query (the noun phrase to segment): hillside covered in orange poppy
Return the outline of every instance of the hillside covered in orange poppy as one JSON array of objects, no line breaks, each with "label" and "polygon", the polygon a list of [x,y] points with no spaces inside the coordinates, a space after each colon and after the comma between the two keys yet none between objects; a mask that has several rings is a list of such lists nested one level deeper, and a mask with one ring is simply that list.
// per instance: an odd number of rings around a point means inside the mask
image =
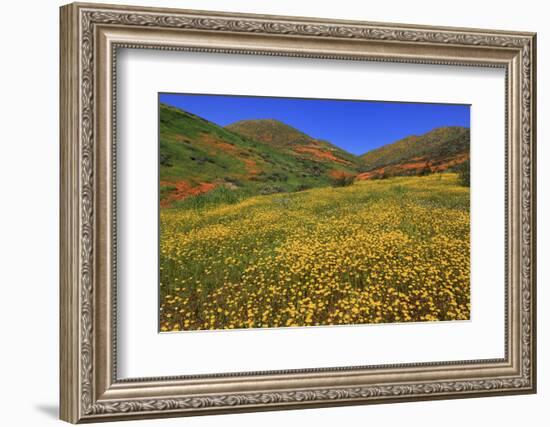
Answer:
[{"label": "hillside covered in orange poppy", "polygon": [[273,119],[253,120],[243,120],[223,127],[196,115],[165,104],[160,104],[160,203],[163,208],[174,207],[219,200],[233,202],[252,196],[292,192],[327,186],[345,186],[356,180],[382,179],[395,176],[416,176],[447,171],[454,171],[469,160],[469,129],[462,127],[445,127],[437,128],[423,135],[413,135],[358,156],[349,153],[328,141],[316,139],[284,123]]}]

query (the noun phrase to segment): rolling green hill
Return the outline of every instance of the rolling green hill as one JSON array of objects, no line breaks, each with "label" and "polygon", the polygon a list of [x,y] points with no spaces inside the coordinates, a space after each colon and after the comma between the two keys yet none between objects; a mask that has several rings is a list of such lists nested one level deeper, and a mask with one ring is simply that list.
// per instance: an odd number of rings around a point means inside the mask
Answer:
[{"label": "rolling green hill", "polygon": [[460,164],[469,159],[470,145],[470,132],[468,128],[460,127],[441,127],[419,136],[413,135],[371,151],[361,156],[364,173],[359,175],[360,178],[366,179],[374,177],[401,175],[415,175],[445,170]]},{"label": "rolling green hill", "polygon": [[225,127],[234,132],[250,138],[254,140],[259,141],[298,153],[315,161],[331,161],[346,166],[352,170],[356,169],[359,165],[359,159],[355,156],[324,140],[315,139],[293,127],[279,121],[271,119],[264,119],[260,120],[245,120],[237,122]]},{"label": "rolling green hill", "polygon": [[[354,157],[327,143],[314,140],[300,133],[300,143],[277,144],[271,141],[253,139],[246,135],[233,131],[232,127],[224,128],[195,115],[161,103],[160,108],[160,191],[161,205],[165,207],[176,205],[191,196],[207,193],[225,197],[231,192],[231,197],[292,191],[329,185],[331,181],[331,176],[336,170],[351,173],[357,173],[359,162]],[[285,125],[281,123],[278,129],[283,129]],[[280,138],[281,133],[274,132]]]},{"label": "rolling green hill", "polygon": [[316,139],[288,125],[276,120],[245,120],[223,127],[190,113],[168,105],[160,104],[160,199],[162,207],[179,206],[190,203],[205,203],[209,200],[236,202],[249,196],[298,191],[310,188],[328,186],[343,176],[361,180],[403,175],[420,175],[453,168],[469,159],[469,129],[460,127],[449,127],[439,128],[420,136],[411,136],[371,151],[361,156],[355,156],[326,141]]}]

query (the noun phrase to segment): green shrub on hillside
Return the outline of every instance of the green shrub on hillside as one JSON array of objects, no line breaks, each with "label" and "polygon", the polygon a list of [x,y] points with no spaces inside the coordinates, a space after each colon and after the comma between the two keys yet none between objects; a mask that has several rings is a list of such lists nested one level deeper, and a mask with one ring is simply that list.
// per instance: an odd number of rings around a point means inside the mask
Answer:
[{"label": "green shrub on hillside", "polygon": [[261,195],[267,195],[281,193],[285,191],[282,187],[275,185],[266,185],[262,187],[261,186],[259,193]]}]

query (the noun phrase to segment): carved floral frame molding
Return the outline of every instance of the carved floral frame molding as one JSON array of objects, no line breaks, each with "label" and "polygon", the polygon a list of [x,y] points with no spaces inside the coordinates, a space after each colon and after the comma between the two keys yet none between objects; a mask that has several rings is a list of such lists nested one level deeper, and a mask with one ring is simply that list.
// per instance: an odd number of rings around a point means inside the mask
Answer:
[{"label": "carved floral frame molding", "polygon": [[[74,423],[94,421],[337,405],[358,404],[534,392],[536,388],[535,291],[535,33],[526,33],[343,21],[87,4],[73,4],[61,7],[61,295],[61,418]],[[507,72],[506,169],[506,257],[507,261],[505,358],[501,360],[465,361],[371,367],[350,367],[173,378],[148,378],[125,381],[116,378],[116,235],[116,154],[114,149],[116,130],[116,52],[118,48],[143,48],[357,60],[501,67]]]}]

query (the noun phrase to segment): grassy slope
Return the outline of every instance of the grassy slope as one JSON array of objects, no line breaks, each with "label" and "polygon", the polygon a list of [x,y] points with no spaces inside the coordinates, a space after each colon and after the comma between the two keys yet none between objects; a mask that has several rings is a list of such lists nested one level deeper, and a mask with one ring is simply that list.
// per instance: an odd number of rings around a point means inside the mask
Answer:
[{"label": "grassy slope", "polygon": [[199,117],[170,106],[160,104],[160,165],[161,197],[165,197],[176,188],[169,183],[185,180],[191,187],[204,183],[215,183],[223,193],[227,185],[235,192],[245,195],[283,191],[293,191],[299,189],[324,186],[330,183],[330,172],[334,170],[354,170],[355,164],[348,165],[325,159],[315,159],[307,153],[300,153],[266,142],[258,141],[231,131]]},{"label": "grassy slope", "polygon": [[336,162],[346,166],[350,170],[355,170],[359,164],[359,159],[355,156],[326,141],[315,139],[293,127],[279,121],[271,119],[264,119],[260,120],[243,120],[226,126],[227,129],[255,140],[267,143],[296,152],[295,150],[306,147],[317,149],[319,151],[310,150],[309,152],[303,149],[302,153],[313,160],[317,159],[324,154],[332,155],[337,159]]},{"label": "grassy slope", "polygon": [[392,322],[399,321],[469,319],[469,189],[458,185],[456,174],[447,174],[422,177],[402,177],[383,180],[358,182],[347,188],[322,188],[294,193],[251,197],[234,205],[221,204],[193,209],[173,209],[161,211],[161,330],[237,328]]},{"label": "grassy slope", "polygon": [[458,127],[446,127],[435,129],[421,136],[411,136],[371,151],[361,156],[364,166],[364,170],[368,171],[385,166],[398,164],[423,159],[429,161],[433,164],[464,154],[469,155],[470,140],[468,128]]},{"label": "grassy slope", "polygon": [[360,172],[357,179],[368,179],[386,176],[417,175],[425,173],[428,163],[430,172],[446,170],[464,161],[469,157],[469,129],[458,127],[439,128],[421,136],[412,136],[357,157],[325,141],[314,139],[294,128],[275,120],[250,120],[238,122],[224,128],[202,118],[170,106],[160,104],[160,190],[162,207],[200,205],[214,201],[236,202],[253,195],[295,191],[330,185],[340,172],[356,175]]}]

